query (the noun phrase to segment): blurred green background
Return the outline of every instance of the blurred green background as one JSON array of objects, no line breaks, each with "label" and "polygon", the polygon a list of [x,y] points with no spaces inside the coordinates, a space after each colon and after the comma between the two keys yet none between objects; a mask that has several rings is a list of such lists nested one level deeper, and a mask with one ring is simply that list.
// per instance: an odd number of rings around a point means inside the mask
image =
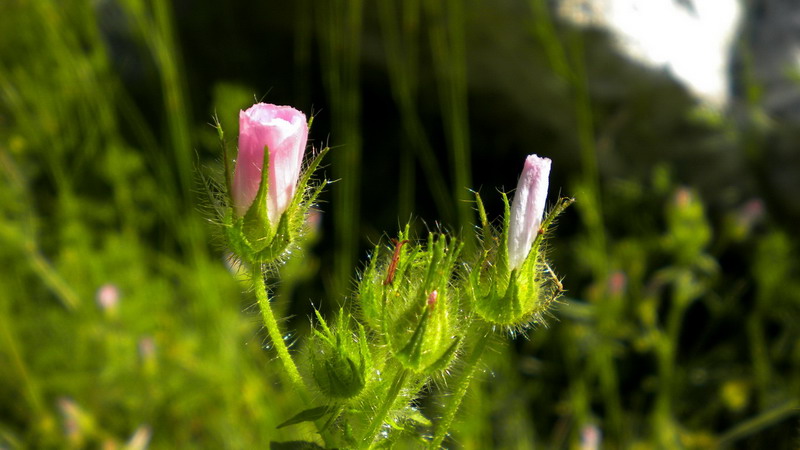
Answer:
[{"label": "blurred green background", "polygon": [[[301,408],[285,383],[259,323],[253,294],[229,270],[212,197],[221,173],[221,154],[212,122],[216,114],[232,147],[236,143],[238,111],[257,100],[292,105],[316,117],[310,137],[316,147],[333,145],[324,175],[338,181],[328,187],[301,256],[287,264],[273,287],[292,341],[303,341],[312,304],[328,311],[346,301],[369,248],[410,220],[419,231],[442,227],[470,240],[475,219],[469,188],[479,189],[492,217],[502,214],[498,189],[512,190],[527,153],[552,157],[551,203],[559,193],[578,198],[550,242],[551,260],[569,292],[546,326],[537,326],[486,359],[484,374],[470,391],[450,448],[589,448],[596,437],[601,448],[791,448],[800,447],[800,188],[798,118],[769,108],[770,86],[759,73],[758,20],[768,2],[742,1],[745,18],[731,55],[731,99],[722,110],[702,104],[664,70],[649,69],[622,56],[604,28],[573,25],[555,14],[559,3],[542,0],[490,2],[447,0],[205,2],[145,0],[3,0],[0,11],[0,448],[225,448],[265,448],[269,442],[314,438],[311,427],[274,428]],[[774,74],[796,96],[800,83],[797,68]],[[422,410],[435,417],[437,402],[420,400]]]}]

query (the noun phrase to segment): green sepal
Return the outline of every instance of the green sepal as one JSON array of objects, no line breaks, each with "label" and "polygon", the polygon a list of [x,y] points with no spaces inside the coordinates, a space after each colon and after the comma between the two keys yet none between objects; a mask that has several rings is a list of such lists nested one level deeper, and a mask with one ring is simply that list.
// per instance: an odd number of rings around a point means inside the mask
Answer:
[{"label": "green sepal", "polygon": [[278,429],[288,426],[305,422],[318,420],[328,414],[330,408],[327,406],[322,406],[304,410],[287,420],[277,426]]},{"label": "green sepal", "polygon": [[510,209],[510,203],[508,199],[507,194],[503,192],[502,196],[504,207],[504,211],[502,229],[501,235],[498,244],[498,260],[496,265],[497,269],[505,274],[509,272],[509,265],[508,244],[507,246],[510,224],[510,218],[511,214]]},{"label": "green sepal", "polygon": [[318,387],[324,394],[333,398],[351,398],[359,394],[365,388],[368,367],[371,367],[371,359],[368,347],[366,347],[366,334],[363,328],[359,323],[359,341],[357,345],[354,341],[350,325],[351,316],[341,308],[334,327],[330,328],[319,312],[315,310],[320,329],[314,329],[312,339],[318,341],[311,345],[312,352],[311,357],[312,375]]},{"label": "green sepal", "polygon": [[425,305],[424,310],[419,322],[407,344],[401,350],[397,352],[396,357],[402,362],[405,367],[413,370],[419,372],[423,369],[422,364],[422,359],[424,347],[425,333],[426,332],[430,315],[430,309]]},{"label": "green sepal", "polygon": [[304,190],[309,185],[311,177],[319,166],[322,160],[329,151],[331,147],[325,147],[313,158],[302,174],[297,184],[298,189],[296,191],[291,203],[284,214],[285,217],[287,212],[297,209],[301,203],[305,202],[306,206],[304,213],[308,210],[321,192],[326,183],[324,181],[314,188],[311,194],[307,199]]},{"label": "green sepal", "polygon": [[480,223],[482,231],[482,239],[493,239],[492,229],[489,223],[483,202],[478,192],[475,192],[476,204]]},{"label": "green sepal", "polygon": [[[388,318],[390,322],[387,331],[391,348],[395,349],[394,354],[404,367],[416,373],[431,374],[439,369],[442,355],[448,355],[443,360],[448,362],[453,358],[449,357],[452,340],[458,333],[457,326],[451,316],[455,314],[459,306],[451,301],[452,290],[449,285],[455,269],[455,263],[464,244],[454,239],[448,239],[445,235],[429,233],[426,247],[416,246],[406,251],[407,258],[401,256],[397,265],[396,287],[392,287],[389,298],[395,297],[401,304],[393,307],[406,311]],[[435,303],[428,303],[430,297],[435,290],[437,295]]]},{"label": "green sepal", "polygon": [[[358,294],[361,316],[366,324],[385,340],[386,347],[405,368],[417,373],[430,373],[429,367],[441,359],[442,355],[449,352],[453,340],[459,333],[459,324],[451,318],[456,315],[460,306],[450,299],[454,294],[450,285],[456,268],[456,262],[464,244],[456,239],[449,239],[443,234],[429,233],[426,245],[416,245],[409,242],[410,226],[406,226],[394,243],[394,248],[389,252],[380,245],[376,246],[359,282]],[[436,302],[428,305],[428,298],[436,290]]]},{"label": "green sepal", "polygon": [[408,407],[404,412],[405,419],[419,425],[427,427],[431,427],[433,425],[432,421],[423,415],[424,414],[417,409]]},{"label": "green sepal", "polygon": [[215,112],[213,119],[214,121],[213,125],[216,130],[222,151],[222,157],[225,183],[226,201],[231,205],[233,201],[232,196],[232,187],[230,165],[230,161],[226,141],[225,141],[223,129],[218,117]]},{"label": "green sepal", "polygon": [[290,204],[281,216],[277,225],[269,223],[267,205],[269,166],[269,149],[265,147],[260,186],[253,203],[243,217],[237,217],[232,207],[228,208],[223,219],[226,237],[232,252],[245,262],[252,264],[270,263],[278,260],[283,256],[300,234],[305,224],[306,215],[326,185],[324,181],[311,187],[311,177],[329,150],[327,147],[318,153],[312,160],[298,181],[296,191]]},{"label": "green sepal", "polygon": [[431,373],[435,373],[443,371],[447,369],[453,361],[463,339],[461,336],[456,336],[453,342],[437,360],[427,367],[426,372]]},{"label": "green sepal", "polygon": [[294,238],[290,228],[287,214],[282,215],[276,231],[271,240],[261,240],[254,243],[247,237],[244,218],[237,218],[232,208],[229,208],[223,220],[227,241],[231,251],[244,261],[250,264],[257,264],[266,263],[278,260],[287,250]]},{"label": "green sepal", "polygon": [[258,252],[269,244],[274,233],[268,217],[268,212],[267,197],[269,189],[269,148],[265,145],[263,155],[263,163],[261,173],[261,180],[259,188],[253,201],[244,216],[243,221],[243,230],[245,236],[255,251]]},{"label": "green sepal", "polygon": [[383,322],[385,301],[384,296],[385,292],[379,279],[377,267],[377,263],[380,258],[380,246],[376,245],[360,280],[358,292],[358,300],[361,311],[361,316],[370,328],[377,331],[381,329]]},{"label": "green sepal", "polygon": [[[543,288],[548,279],[544,274],[545,261],[542,248],[546,234],[558,215],[574,202],[574,198],[561,198],[544,219],[522,266],[512,271],[509,270],[507,241],[510,222],[510,205],[507,195],[502,194],[504,206],[503,222],[498,239],[494,241],[484,238],[484,248],[477,266],[469,275],[469,282],[467,288],[468,298],[478,316],[491,324],[512,327],[523,327],[550,305],[551,301],[543,297],[551,291]],[[480,215],[482,205],[478,205]],[[486,220],[481,216],[481,221]]]}]

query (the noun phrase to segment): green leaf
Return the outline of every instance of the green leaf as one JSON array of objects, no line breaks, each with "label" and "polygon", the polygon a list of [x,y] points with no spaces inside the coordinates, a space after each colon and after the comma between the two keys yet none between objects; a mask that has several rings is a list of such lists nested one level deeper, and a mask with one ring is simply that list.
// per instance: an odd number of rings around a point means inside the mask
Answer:
[{"label": "green leaf", "polygon": [[[303,411],[277,426],[277,428],[281,428],[292,425],[304,422],[310,421],[314,421],[321,418],[328,413],[329,409],[327,406],[322,406],[318,407],[312,408]],[[272,449],[272,442],[271,447]]]},{"label": "green leaf", "polygon": [[458,349],[461,342],[461,338],[457,337],[454,341],[442,355],[433,363],[426,369],[428,373],[433,373],[445,370],[449,366],[452,361],[455,354]]}]

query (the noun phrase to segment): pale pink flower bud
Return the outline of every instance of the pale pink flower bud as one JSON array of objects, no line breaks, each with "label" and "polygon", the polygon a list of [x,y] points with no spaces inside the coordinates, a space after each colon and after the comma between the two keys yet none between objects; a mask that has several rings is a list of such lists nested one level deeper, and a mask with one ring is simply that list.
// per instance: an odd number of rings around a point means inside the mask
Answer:
[{"label": "pale pink flower bud", "polygon": [[601,448],[602,438],[602,431],[595,425],[585,425],[581,430],[581,441],[580,450],[596,450]]},{"label": "pale pink flower bud", "polygon": [[427,301],[427,305],[432,311],[435,307],[438,299],[438,294],[437,290],[433,290],[429,295]]},{"label": "pale pink flower bud", "polygon": [[96,296],[96,302],[101,309],[105,311],[115,310],[118,305],[120,297],[119,289],[112,283],[103,284],[97,291]]},{"label": "pale pink flower bud", "polygon": [[308,135],[308,128],[305,114],[291,107],[259,103],[244,111],[240,111],[239,140],[238,145],[239,149],[232,187],[232,195],[235,211],[238,216],[244,216],[255,199],[260,185],[265,145],[269,151],[269,161],[267,211],[269,222],[276,227],[280,218],[291,202],[295,192]]},{"label": "pale pink flower bud", "polygon": [[621,271],[614,271],[610,276],[608,280],[608,291],[611,296],[617,297],[623,294],[627,284],[627,277],[625,273]]},{"label": "pale pink flower bud", "polygon": [[511,207],[508,241],[509,269],[513,270],[522,266],[530,251],[534,240],[540,229],[546,202],[551,164],[551,160],[547,158],[541,158],[534,154],[527,157],[515,193]]},{"label": "pale pink flower bud", "polygon": [[138,343],[138,348],[140,357],[145,361],[151,360],[155,356],[156,350],[156,344],[154,338],[147,336],[141,338]]}]

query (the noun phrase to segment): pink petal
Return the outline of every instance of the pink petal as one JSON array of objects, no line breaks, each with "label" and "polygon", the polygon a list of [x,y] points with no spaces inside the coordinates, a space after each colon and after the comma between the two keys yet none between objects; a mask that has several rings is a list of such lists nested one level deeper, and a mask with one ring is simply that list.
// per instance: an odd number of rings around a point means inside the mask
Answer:
[{"label": "pink petal", "polygon": [[546,202],[551,164],[551,159],[539,157],[535,154],[527,157],[512,203],[508,239],[509,266],[512,270],[521,267],[528,255],[535,237],[540,229]]},{"label": "pink petal", "polygon": [[301,168],[302,160],[307,141],[308,129],[305,114],[291,107],[260,103],[240,112],[239,150],[232,188],[233,200],[237,215],[242,216],[247,212],[256,196],[260,184],[264,147],[268,145],[270,166],[267,211],[270,222],[275,226],[294,195]]}]

